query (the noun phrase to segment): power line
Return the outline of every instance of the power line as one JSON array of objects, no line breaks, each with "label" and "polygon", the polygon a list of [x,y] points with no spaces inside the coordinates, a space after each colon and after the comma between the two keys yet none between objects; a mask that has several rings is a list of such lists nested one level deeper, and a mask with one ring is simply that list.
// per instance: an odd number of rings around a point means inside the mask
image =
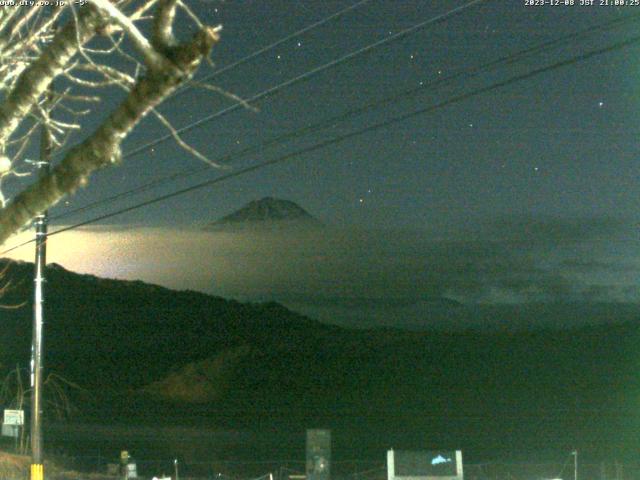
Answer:
[{"label": "power line", "polygon": [[[176,130],[175,133],[180,134],[187,132],[206,122],[210,121],[242,108],[244,104],[260,101],[273,95],[283,89],[292,86],[308,79],[318,74],[369,52],[379,47],[401,39],[414,32],[425,27],[443,22],[461,13],[472,6],[489,0],[472,0],[464,4],[400,31],[393,35],[384,38],[310,70],[256,94],[240,103],[236,103],[226,108],[202,118]],[[132,157],[154,146],[173,138],[175,134],[169,133],[138,147],[123,155],[123,159]]]},{"label": "power line", "polygon": [[[400,39],[424,27],[445,21],[461,13],[476,4],[490,0],[472,0],[472,1],[402,30],[393,35],[368,45],[322,65],[263,91],[246,100],[247,103],[254,102],[269,97],[282,89],[296,84],[328,69],[364,54],[380,46]],[[176,130],[176,134],[182,134],[217,118],[221,117],[242,107],[242,104],[238,103],[209,115]],[[125,153],[122,160],[132,157],[172,138],[174,134],[167,134]],[[61,214],[51,218],[59,218],[67,214]]]},{"label": "power line", "polygon": [[[361,135],[372,132],[445,107],[476,96],[511,85],[524,80],[604,54],[630,46],[640,42],[639,36],[598,49],[521,74],[456,96],[446,100],[382,122],[377,123],[287,154],[274,159],[265,161],[219,177],[209,180],[151,199],[59,229],[49,233],[48,237],[126,213],[194,191],[280,163],[305,154],[311,153]],[[34,241],[29,240],[0,253],[1,256]]]},{"label": "power line", "polygon": [[[199,80],[204,81],[210,80],[218,76],[227,71],[237,67],[268,51],[273,49],[282,44],[294,38],[304,34],[327,23],[332,20],[363,5],[372,0],[361,0],[310,25],[288,35],[270,44],[255,51],[250,54],[219,69]],[[192,88],[189,84],[171,94],[169,98],[177,96]]]},{"label": "power line", "polygon": [[286,42],[294,38],[304,34],[327,23],[332,20],[349,12],[371,1],[372,0],[361,0],[324,18],[298,30],[241,58],[198,80],[193,79],[188,81],[175,91],[168,95],[164,102],[166,102],[195,87],[193,85],[194,81],[201,82],[210,80],[225,72],[237,67]]},{"label": "power line", "polygon": [[[367,104],[332,117],[312,125],[295,130],[247,147],[241,150],[224,155],[215,159],[215,163],[223,163],[272,146],[280,144],[287,140],[318,131],[376,108],[419,94],[428,89],[448,84],[455,80],[472,78],[498,67],[510,64],[564,44],[567,40],[574,40],[597,31],[601,31],[618,27],[626,23],[640,19],[640,13],[624,18],[620,18],[562,36],[499,58],[490,62],[454,73],[431,82],[426,82],[418,86]],[[210,166],[203,166],[165,176],[131,189],[54,216],[52,220],[62,218],[131,196],[179,179],[210,170]]]}]

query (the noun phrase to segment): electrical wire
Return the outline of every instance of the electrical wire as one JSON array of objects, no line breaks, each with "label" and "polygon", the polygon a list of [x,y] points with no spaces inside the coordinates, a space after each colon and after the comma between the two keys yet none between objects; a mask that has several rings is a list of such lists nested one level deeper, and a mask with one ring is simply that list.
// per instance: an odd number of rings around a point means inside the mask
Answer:
[{"label": "electrical wire", "polygon": [[[511,64],[565,44],[566,41],[578,39],[597,31],[601,31],[619,27],[629,22],[640,20],[640,13],[623,18],[620,18],[562,36],[499,58],[490,62],[461,71],[418,86],[334,116],[312,125],[295,130],[247,147],[241,150],[218,157],[213,161],[219,164],[243,157],[252,152],[261,151],[265,149],[308,134],[316,132],[371,110],[421,93],[429,89],[443,85],[448,85],[453,81],[472,78],[502,66]],[[176,173],[156,179],[123,192],[95,201],[83,206],[50,217],[51,220],[63,218],[132,196],[183,178],[211,170],[209,166],[203,166]]]},{"label": "electrical wire", "polygon": [[125,159],[130,158],[147,150],[157,145],[173,138],[175,133],[180,134],[185,133],[203,124],[244,107],[244,105],[254,103],[270,97],[285,88],[290,87],[308,79],[320,73],[354,59],[384,45],[401,39],[423,28],[443,22],[482,2],[487,2],[492,0],[472,0],[464,4],[400,31],[393,35],[384,38],[303,73],[299,75],[258,93],[240,103],[236,103],[184,126],[171,133],[161,136],[126,153],[121,157]]},{"label": "electrical wire", "polygon": [[[329,22],[334,19],[359,7],[372,0],[361,0],[353,4],[318,21],[286,36],[266,46],[261,48],[242,58],[227,65],[198,80],[201,81],[207,81],[212,79],[255,58],[264,53],[275,48],[280,45],[290,40],[306,33]],[[188,85],[184,85],[184,87],[172,93],[165,101],[173,97],[173,98],[185,92],[194,86]]]},{"label": "electrical wire", "polygon": [[210,80],[257,57],[292,39],[304,34],[327,23],[332,20],[349,12],[371,1],[372,0],[361,0],[353,4],[326,17],[296,31],[243,57],[227,65],[200,79],[193,79],[188,81],[166,97],[163,104],[195,87],[194,82],[201,82]]},{"label": "electrical wire", "polygon": [[[369,52],[376,48],[400,39],[414,32],[427,26],[443,22],[461,13],[474,5],[492,0],[471,0],[471,1],[402,30],[391,36],[384,38],[313,69],[261,92],[250,98],[245,102],[254,102],[269,97],[284,88],[296,84],[330,68],[334,67],[359,56]],[[170,134],[162,136],[123,155],[122,160],[127,159],[171,138],[176,134],[180,134],[190,130],[243,106],[242,102],[233,105],[185,126]]]},{"label": "electrical wire", "polygon": [[[500,81],[484,87],[478,88],[432,105],[359,129],[276,158],[258,163],[228,174],[224,175],[163,195],[102,215],[55,230],[46,236],[49,237],[126,213],[207,187],[259,170],[272,165],[278,164],[327,147],[341,143],[349,139],[369,133],[445,107],[491,91],[497,90],[551,71],[587,60],[599,55],[605,54],[631,46],[640,42],[640,35],[629,39],[564,60]],[[0,253],[1,256],[36,240],[34,238]]]}]

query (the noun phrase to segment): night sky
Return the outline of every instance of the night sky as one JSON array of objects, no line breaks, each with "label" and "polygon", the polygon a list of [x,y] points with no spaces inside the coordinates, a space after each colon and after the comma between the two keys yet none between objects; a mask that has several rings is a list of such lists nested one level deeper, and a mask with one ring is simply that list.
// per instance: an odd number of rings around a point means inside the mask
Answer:
[{"label": "night sky", "polygon": [[[50,258],[73,270],[120,278],[138,278],[177,288],[190,288],[243,299],[279,300],[301,311],[332,320],[349,312],[352,324],[422,322],[442,297],[467,305],[519,305],[527,303],[639,303],[637,237],[640,166],[637,161],[640,101],[638,43],[496,89],[257,171],[51,239]],[[638,31],[640,7],[586,6],[526,6],[524,0],[501,0],[476,3],[439,23],[425,26],[253,103],[258,112],[240,108],[189,131],[183,137],[213,161],[230,155],[228,172],[213,168],[95,208],[64,216],[72,210],[169,175],[204,166],[170,141],[158,144],[91,178],[89,186],[52,210],[54,226],[73,224],[358,130],[540,68],[633,38]],[[468,3],[459,1],[373,0],[209,80],[214,85],[246,99],[352,52]],[[224,25],[222,40],[213,53],[214,67],[205,65],[197,75],[200,79],[356,2],[336,1],[240,1],[193,1],[193,7],[205,23]],[[201,227],[264,195],[293,200],[330,227],[321,238],[239,238],[200,232]],[[164,102],[161,110],[179,128],[233,105],[233,100],[204,89],[189,89]],[[314,133],[236,159],[233,152],[419,86],[424,90]],[[593,31],[542,52],[470,78],[445,79],[519,51],[589,28]],[[167,133],[157,121],[148,117],[125,142],[125,154]],[[11,253],[17,258],[32,259],[32,245]],[[596,27],[626,18],[605,31]],[[116,95],[108,93],[105,104],[116,102]]]}]

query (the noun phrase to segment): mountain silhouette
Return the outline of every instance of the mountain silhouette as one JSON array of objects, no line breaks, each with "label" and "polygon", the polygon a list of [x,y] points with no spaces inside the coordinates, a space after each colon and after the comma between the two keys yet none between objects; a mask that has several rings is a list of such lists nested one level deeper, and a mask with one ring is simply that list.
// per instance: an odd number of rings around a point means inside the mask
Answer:
[{"label": "mountain silhouette", "polygon": [[210,224],[205,228],[210,229],[241,228],[250,228],[306,226],[319,226],[320,222],[311,215],[304,209],[292,201],[270,197],[264,197],[264,198],[250,202],[239,209]]},{"label": "mountain silhouette", "polygon": [[[638,322],[583,326],[579,328],[508,331],[409,332],[390,328],[353,330],[322,323],[291,311],[276,303],[242,303],[191,291],[176,291],[138,281],[111,280],[73,273],[55,264],[46,270],[44,346],[46,372],[58,374],[90,391],[90,400],[82,400],[77,419],[104,421],[179,422],[229,426],[265,425],[281,429],[321,424],[356,432],[380,431],[380,435],[365,435],[361,446],[384,447],[374,441],[386,442],[383,432],[402,430],[411,438],[430,438],[433,444],[463,444],[492,453],[511,446],[505,439],[519,439],[531,449],[556,448],[572,438],[593,438],[592,448],[616,446],[635,450],[638,444],[625,429],[637,424],[624,421],[625,428],[604,430],[586,411],[606,411],[611,420],[626,418],[640,392],[637,371]],[[6,372],[17,365],[28,368],[30,358],[33,264],[12,261],[4,276],[11,284],[2,298],[3,304],[24,306],[0,310],[0,363]]]}]

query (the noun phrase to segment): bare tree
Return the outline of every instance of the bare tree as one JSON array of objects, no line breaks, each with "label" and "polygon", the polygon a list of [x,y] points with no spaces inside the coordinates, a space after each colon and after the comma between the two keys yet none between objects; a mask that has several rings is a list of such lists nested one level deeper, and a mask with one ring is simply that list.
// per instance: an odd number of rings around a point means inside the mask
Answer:
[{"label": "bare tree", "polygon": [[[40,125],[46,125],[50,144],[57,148],[74,138],[73,132],[82,131],[84,139],[69,149],[48,175],[38,180],[8,201],[0,194],[0,244],[32,219],[87,182],[92,171],[120,162],[122,142],[143,117],[151,112],[169,129],[178,143],[198,158],[208,160],[183,141],[167,119],[156,110],[157,106],[181,85],[191,78],[203,60],[207,59],[214,44],[218,41],[220,27],[205,26],[183,0],[88,0],[83,6],[59,1],[57,6],[17,5],[0,9],[0,170],[0,183],[13,175],[22,175],[24,156]],[[87,134],[83,123],[95,104],[104,98],[104,92],[114,88],[122,89],[123,99],[93,132]],[[194,31],[188,40],[180,41],[173,35],[177,14],[190,20]],[[48,95],[49,87],[56,78],[60,85],[52,95]]]},{"label": "bare tree", "polygon": [[[72,390],[83,393],[88,393],[76,384],[56,374],[52,373],[48,375],[43,383],[44,389],[44,401],[47,406],[46,412],[59,420],[69,418],[77,409],[72,402],[70,393]],[[30,400],[31,390],[24,382],[23,377],[28,379],[29,371],[17,367],[7,373],[4,379],[0,380],[0,400],[5,407],[10,409],[25,410]],[[22,425],[19,429],[19,452],[23,454],[27,452],[27,433]]]}]

